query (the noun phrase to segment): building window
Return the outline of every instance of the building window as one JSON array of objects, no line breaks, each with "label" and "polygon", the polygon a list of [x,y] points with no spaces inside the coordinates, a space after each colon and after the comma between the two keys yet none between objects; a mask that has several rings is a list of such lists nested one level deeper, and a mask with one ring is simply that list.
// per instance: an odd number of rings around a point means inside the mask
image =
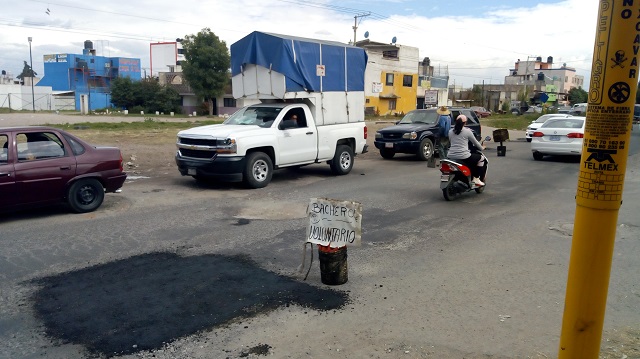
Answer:
[{"label": "building window", "polygon": [[386,76],[386,85],[391,86],[393,85],[394,81],[394,74],[392,73],[387,73]]},{"label": "building window", "polygon": [[404,75],[403,78],[403,86],[406,87],[412,87],[412,82],[413,76],[411,75]]},{"label": "building window", "polygon": [[391,99],[388,101],[389,103],[388,109],[391,110],[395,110],[396,108],[396,99]]},{"label": "building window", "polygon": [[223,107],[236,107],[236,100],[233,98],[223,98]]},{"label": "building window", "polygon": [[182,48],[178,48],[177,51],[178,54],[184,54],[184,49]]},{"label": "building window", "polygon": [[368,97],[366,100],[366,103],[370,103],[370,99]]},{"label": "building window", "polygon": [[397,59],[398,57],[398,50],[392,50],[388,51],[383,51],[383,58],[385,58],[389,59],[389,58],[393,59]]}]

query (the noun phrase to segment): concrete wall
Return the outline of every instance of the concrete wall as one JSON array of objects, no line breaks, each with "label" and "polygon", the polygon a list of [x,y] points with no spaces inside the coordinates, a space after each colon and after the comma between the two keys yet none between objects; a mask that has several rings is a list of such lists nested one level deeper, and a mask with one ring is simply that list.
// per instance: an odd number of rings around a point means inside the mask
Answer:
[{"label": "concrete wall", "polygon": [[31,86],[13,85],[0,85],[0,108],[7,108],[18,111],[25,110],[34,110],[34,106],[36,111],[47,110],[53,110],[52,95],[52,91],[51,87],[45,86],[34,86],[34,91],[32,96]]}]

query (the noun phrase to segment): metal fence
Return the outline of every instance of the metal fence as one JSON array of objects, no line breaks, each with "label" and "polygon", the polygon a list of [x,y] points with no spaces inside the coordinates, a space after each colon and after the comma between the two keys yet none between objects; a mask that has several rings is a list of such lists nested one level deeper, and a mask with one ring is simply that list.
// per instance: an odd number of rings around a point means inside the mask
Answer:
[{"label": "metal fence", "polygon": [[29,93],[9,93],[7,94],[0,94],[0,108],[7,108],[11,111],[29,111],[33,110],[40,111],[61,111],[66,110],[75,111],[75,97],[71,95],[36,94],[33,96]]}]

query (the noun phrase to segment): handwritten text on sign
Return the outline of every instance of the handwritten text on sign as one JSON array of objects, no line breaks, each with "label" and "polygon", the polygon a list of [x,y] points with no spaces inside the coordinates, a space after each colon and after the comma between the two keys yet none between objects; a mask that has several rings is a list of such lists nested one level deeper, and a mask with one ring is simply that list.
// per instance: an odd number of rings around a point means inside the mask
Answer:
[{"label": "handwritten text on sign", "polygon": [[307,229],[307,241],[313,243],[336,248],[350,245],[361,246],[361,238],[362,204],[351,201],[342,201],[323,198],[311,198],[308,210],[309,223]]}]

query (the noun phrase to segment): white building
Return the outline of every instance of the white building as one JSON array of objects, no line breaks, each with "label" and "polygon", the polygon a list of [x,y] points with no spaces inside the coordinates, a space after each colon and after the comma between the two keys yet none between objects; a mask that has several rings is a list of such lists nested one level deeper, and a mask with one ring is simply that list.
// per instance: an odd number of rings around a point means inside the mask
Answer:
[{"label": "white building", "polygon": [[28,77],[24,79],[24,85],[22,85],[20,80],[15,78],[10,74],[3,72],[0,76],[0,108],[7,108],[14,111],[28,111],[59,110],[61,106],[53,95],[52,87],[48,86],[35,86],[40,79],[35,77],[33,88],[31,85],[32,78]]},{"label": "white building", "polygon": [[181,62],[184,61],[184,56],[182,47],[180,42],[166,42],[150,43],[150,77],[157,77],[159,73],[168,72],[181,72]]},{"label": "white building", "polygon": [[572,88],[580,88],[584,86],[584,76],[578,75],[574,68],[568,67],[564,64],[559,68],[553,68],[553,57],[549,56],[545,62],[542,61],[542,57],[529,58],[525,61],[517,60],[514,68],[509,70],[510,74],[505,77],[505,85],[521,85],[536,86],[537,90],[544,91],[549,85],[556,89],[558,100],[563,101],[566,97]]}]

